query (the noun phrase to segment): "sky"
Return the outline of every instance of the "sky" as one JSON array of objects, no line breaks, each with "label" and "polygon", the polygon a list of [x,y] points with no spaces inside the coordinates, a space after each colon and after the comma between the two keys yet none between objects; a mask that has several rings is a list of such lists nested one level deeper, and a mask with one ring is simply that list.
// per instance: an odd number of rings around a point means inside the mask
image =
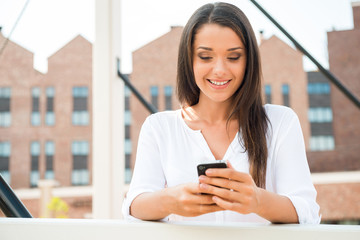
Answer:
[{"label": "sky", "polygon": [[[30,0],[22,16],[11,35],[10,40],[34,53],[34,68],[45,73],[47,69],[47,58],[56,52],[75,37],[80,34],[92,43],[95,41],[95,0]],[[256,0],[266,10],[309,52],[325,67],[328,68],[327,37],[327,31],[334,31],[348,30],[353,28],[353,21],[351,4],[352,0]],[[171,26],[184,26],[189,18],[196,9],[206,3],[214,1],[196,0],[121,0],[121,7],[121,56],[121,69],[123,73],[131,73],[132,69],[131,53],[141,47],[170,31]],[[247,15],[256,33],[263,30],[265,39],[275,35],[293,47],[289,40],[248,0],[229,0],[228,2],[235,4]],[[3,36],[8,37],[27,0],[0,0],[0,24]],[[304,57],[304,67],[306,71],[316,70],[315,66]],[[0,48],[4,44],[0,42]]]}]

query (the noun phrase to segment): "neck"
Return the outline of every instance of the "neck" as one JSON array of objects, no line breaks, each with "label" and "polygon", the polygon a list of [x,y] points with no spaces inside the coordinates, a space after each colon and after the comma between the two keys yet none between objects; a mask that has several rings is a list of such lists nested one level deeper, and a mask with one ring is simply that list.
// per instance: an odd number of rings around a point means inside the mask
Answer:
[{"label": "neck", "polygon": [[230,114],[231,107],[231,103],[230,101],[224,102],[218,103],[220,102],[213,102],[209,104],[209,102],[205,101],[201,101],[201,99],[199,99],[199,101],[197,105],[193,106],[193,109],[198,117],[199,118],[211,124],[213,124],[222,123],[227,121]]}]

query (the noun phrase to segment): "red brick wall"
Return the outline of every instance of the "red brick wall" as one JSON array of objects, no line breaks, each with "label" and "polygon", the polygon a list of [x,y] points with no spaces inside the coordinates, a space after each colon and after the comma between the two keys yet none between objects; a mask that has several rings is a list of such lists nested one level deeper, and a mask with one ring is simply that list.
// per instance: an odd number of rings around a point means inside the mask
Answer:
[{"label": "red brick wall", "polygon": [[344,219],[351,220],[360,220],[360,183],[340,183],[336,184],[324,184],[314,185],[318,193],[317,201],[320,206],[320,211],[322,215],[322,220],[340,220]]},{"label": "red brick wall", "polygon": [[[91,174],[91,166],[92,120],[88,126],[73,126],[71,117],[73,108],[72,97],[72,87],[81,85],[89,87],[88,107],[90,119],[92,115],[92,45],[84,37],[78,36],[49,58],[49,70],[47,74],[42,74],[33,69],[33,54],[20,46],[10,41],[0,58],[1,63],[0,68],[0,87],[11,87],[11,126],[7,128],[0,128],[0,141],[11,141],[10,167],[11,179],[11,187],[16,188],[26,188],[30,186],[30,168],[31,164],[30,147],[31,141],[40,141],[41,153],[39,160],[40,177],[43,177],[45,172],[45,142],[52,139],[55,144],[54,167],[55,177],[61,185],[66,186],[71,185],[71,173],[72,165],[71,144],[73,140],[87,140],[89,144],[89,170]],[[30,121],[32,105],[31,87],[40,87],[41,91],[40,102],[41,126],[32,126]],[[45,126],[46,98],[45,89],[49,86],[55,86],[54,106],[55,116],[55,126]],[[0,32],[0,43],[5,39]]]},{"label": "red brick wall", "polygon": [[309,144],[310,132],[310,127],[307,115],[307,112],[309,107],[307,91],[307,76],[303,69],[302,57],[302,53],[292,48],[277,37],[273,35],[271,38],[262,41],[260,45],[261,62],[263,73],[263,84],[271,84],[271,89],[272,103],[275,104],[283,105],[282,84],[289,84],[289,89],[290,107],[296,112],[299,118],[304,136],[305,144],[308,148]]},{"label": "red brick wall", "polygon": [[[172,99],[173,103],[173,109],[179,109],[179,104],[175,95],[176,73],[178,50],[181,35],[183,28],[181,27],[173,27],[170,32],[153,41],[141,48],[133,52],[133,71],[131,75],[131,81],[134,85],[149,102],[151,102],[150,87],[151,85],[155,85],[159,87],[159,110],[162,111],[165,109],[165,105],[164,86],[169,85],[173,86],[173,95]],[[146,117],[150,114],[146,108],[132,95],[130,105],[132,117],[131,127],[132,155],[131,162],[133,167],[135,161],[138,137],[141,127]]]}]

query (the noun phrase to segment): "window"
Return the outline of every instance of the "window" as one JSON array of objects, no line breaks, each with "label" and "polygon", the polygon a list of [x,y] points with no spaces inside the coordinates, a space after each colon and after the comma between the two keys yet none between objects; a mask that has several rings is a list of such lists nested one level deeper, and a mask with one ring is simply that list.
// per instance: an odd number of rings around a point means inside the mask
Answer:
[{"label": "window", "polygon": [[49,126],[53,126],[55,123],[54,105],[54,98],[55,92],[54,87],[47,87],[46,92],[46,111],[45,120],[45,124]]},{"label": "window", "polygon": [[54,179],[54,173],[53,166],[55,150],[55,146],[53,141],[47,141],[45,144],[46,165],[45,178],[46,179]]},{"label": "window", "polygon": [[334,150],[335,146],[334,137],[332,136],[312,136],[310,139],[310,149],[313,151],[323,151]]},{"label": "window", "polygon": [[125,86],[124,88],[125,102],[124,111],[125,109],[125,125],[129,125],[131,124],[131,120],[130,103],[130,95],[131,91],[130,91],[129,87]]},{"label": "window", "polygon": [[9,168],[10,159],[11,151],[11,144],[8,142],[0,142],[0,173],[3,177],[5,181],[9,184],[10,184],[11,180]]},{"label": "window", "polygon": [[129,183],[131,182],[132,172],[130,166],[131,158],[131,154],[125,154],[125,183]]},{"label": "window", "polygon": [[125,154],[130,154],[132,151],[132,144],[130,139],[125,139]]},{"label": "window", "polygon": [[[130,167],[131,157],[131,149],[130,130],[131,120],[130,101],[130,97],[131,91],[126,85],[124,89],[125,91],[125,110],[124,115],[125,131],[125,181],[126,183],[130,183],[132,172]],[[130,149],[126,149],[126,148],[128,148]]]},{"label": "window", "polygon": [[150,90],[151,94],[151,101],[152,105],[154,105],[158,110],[158,87],[156,86],[151,86]]},{"label": "window", "polygon": [[74,141],[72,144],[73,165],[72,176],[72,184],[75,185],[88,185],[89,183],[89,178],[88,163],[89,146],[87,141]]},{"label": "window", "polygon": [[9,127],[11,124],[10,102],[11,93],[11,89],[7,87],[1,87],[0,90],[0,127]]},{"label": "window", "polygon": [[125,182],[128,183],[130,182],[132,174],[130,167],[131,156],[132,148],[132,144],[131,139],[125,139],[125,144],[124,148],[125,152]]},{"label": "window", "polygon": [[316,82],[314,83],[308,83],[308,94],[330,94],[330,85],[327,83]]},{"label": "window", "polygon": [[265,97],[266,103],[271,104],[272,100],[271,97],[271,86],[269,85],[265,85]]},{"label": "window", "polygon": [[283,105],[288,107],[290,106],[289,99],[289,90],[290,92],[289,85],[287,84],[283,84],[282,87],[283,103]]},{"label": "window", "polygon": [[326,122],[332,122],[333,119],[332,110],[331,108],[310,108],[308,111],[308,118],[310,122],[319,122],[317,123]]},{"label": "window", "polygon": [[171,86],[166,86],[164,87],[165,99],[165,109],[167,110],[171,110],[172,108],[172,97],[173,87]]},{"label": "window", "polygon": [[73,108],[72,121],[73,125],[87,125],[89,124],[88,101],[88,87],[73,87]]},{"label": "window", "polygon": [[40,144],[38,141],[34,141],[32,142],[31,143],[30,149],[31,151],[31,166],[30,181],[30,185],[31,187],[35,187],[38,185],[38,181],[40,177],[39,174],[39,162],[40,148]]},{"label": "window", "polygon": [[38,126],[41,124],[40,113],[40,104],[39,100],[40,96],[40,88],[38,87],[33,87],[32,90],[32,107],[31,120],[31,124],[34,126]]}]

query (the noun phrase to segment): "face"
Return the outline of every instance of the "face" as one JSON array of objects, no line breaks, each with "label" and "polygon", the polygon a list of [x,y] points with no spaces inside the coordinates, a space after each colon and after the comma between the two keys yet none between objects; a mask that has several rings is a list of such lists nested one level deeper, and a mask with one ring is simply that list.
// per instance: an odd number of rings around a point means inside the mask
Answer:
[{"label": "face", "polygon": [[243,43],[235,32],[231,28],[221,26],[217,24],[204,24],[198,31],[195,36],[193,46],[193,69],[197,86],[200,88],[200,94],[199,101],[208,101],[210,105],[213,102],[219,103],[224,102],[231,103],[232,97],[235,92],[240,86],[243,80],[246,66],[246,50]]}]

